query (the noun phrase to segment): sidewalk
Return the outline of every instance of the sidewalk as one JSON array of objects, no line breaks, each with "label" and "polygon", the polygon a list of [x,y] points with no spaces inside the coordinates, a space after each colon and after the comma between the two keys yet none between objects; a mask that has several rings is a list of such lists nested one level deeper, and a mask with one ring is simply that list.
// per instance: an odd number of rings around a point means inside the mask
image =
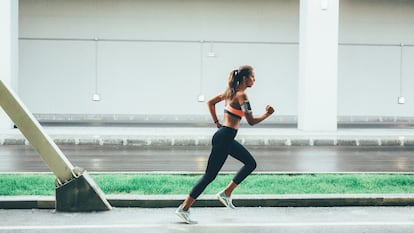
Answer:
[{"label": "sidewalk", "polygon": [[[46,132],[57,144],[74,145],[107,145],[140,146],[206,146],[210,145],[211,137],[215,132],[216,128],[200,127],[164,127],[160,126],[142,127],[95,127],[91,126],[81,127],[44,127]],[[237,138],[242,144],[252,146],[271,146],[275,147],[280,146],[414,146],[414,129],[398,129],[394,128],[368,129],[339,129],[334,132],[312,132],[304,131],[294,128],[257,128],[244,125],[239,130]],[[10,129],[0,132],[0,145],[16,145],[29,144],[18,129]]]}]

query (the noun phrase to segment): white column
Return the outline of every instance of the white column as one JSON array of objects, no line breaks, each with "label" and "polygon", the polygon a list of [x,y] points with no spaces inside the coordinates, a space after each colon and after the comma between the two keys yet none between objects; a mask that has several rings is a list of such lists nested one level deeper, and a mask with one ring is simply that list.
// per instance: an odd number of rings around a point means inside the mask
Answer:
[{"label": "white column", "polygon": [[[0,79],[4,82],[11,86],[16,90],[17,86],[18,72],[18,4],[19,0],[0,0],[0,59]],[[13,123],[10,119],[0,107],[0,129],[9,129],[13,127]]]},{"label": "white column", "polygon": [[298,113],[298,128],[307,131],[333,131],[337,130],[337,92],[338,26],[339,0],[300,0],[300,17],[299,50],[299,80]]}]

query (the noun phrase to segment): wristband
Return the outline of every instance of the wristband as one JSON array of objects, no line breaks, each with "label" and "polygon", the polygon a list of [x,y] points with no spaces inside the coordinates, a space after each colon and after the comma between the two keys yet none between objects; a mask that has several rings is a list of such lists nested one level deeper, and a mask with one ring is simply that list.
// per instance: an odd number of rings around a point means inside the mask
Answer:
[{"label": "wristband", "polygon": [[218,120],[214,121],[214,123],[216,124],[220,121]]}]

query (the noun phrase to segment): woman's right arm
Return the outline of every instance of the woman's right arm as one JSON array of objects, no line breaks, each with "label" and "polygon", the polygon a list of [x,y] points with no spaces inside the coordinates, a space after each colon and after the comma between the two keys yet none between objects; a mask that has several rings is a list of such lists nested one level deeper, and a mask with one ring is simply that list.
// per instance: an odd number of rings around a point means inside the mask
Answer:
[{"label": "woman's right arm", "polygon": [[217,116],[216,109],[215,105],[220,102],[223,101],[223,94],[218,94],[220,95],[217,95],[208,100],[208,103],[207,101],[209,111],[214,123],[218,129],[222,125],[220,124]]},{"label": "woman's right arm", "polygon": [[256,117],[254,116],[252,111],[250,108],[250,104],[248,98],[247,100],[247,95],[243,94],[238,96],[240,107],[241,105],[243,110],[244,108],[245,117],[247,121],[250,126],[253,126],[261,122],[270,116],[274,113],[274,109],[272,106],[268,105],[265,107],[265,112],[263,115]]}]

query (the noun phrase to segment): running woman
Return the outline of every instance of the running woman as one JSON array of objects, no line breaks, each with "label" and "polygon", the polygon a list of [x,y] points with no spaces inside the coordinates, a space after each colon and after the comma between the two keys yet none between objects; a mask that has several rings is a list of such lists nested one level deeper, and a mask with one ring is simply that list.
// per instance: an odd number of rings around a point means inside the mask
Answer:
[{"label": "running woman", "polygon": [[[242,162],[244,165],[233,178],[225,189],[219,192],[217,195],[218,200],[226,207],[234,209],[235,207],[232,202],[231,195],[233,191],[256,167],[256,162],[252,155],[239,143],[234,139],[237,133],[242,117],[245,117],[249,125],[256,125],[270,116],[274,113],[274,108],[268,104],[265,108],[265,113],[258,117],[253,116],[249,100],[245,92],[247,88],[252,87],[255,81],[255,76],[252,66],[245,65],[236,70],[231,71],[228,80],[228,86],[225,92],[211,98],[208,102],[208,108],[214,123],[218,129],[212,139],[212,148],[205,173],[194,186],[190,193],[176,211],[176,215],[189,224],[196,222],[191,219],[190,212],[190,208],[198,197],[215,178],[229,155]],[[225,100],[225,106],[223,124],[220,123],[217,116],[215,104]]]}]

